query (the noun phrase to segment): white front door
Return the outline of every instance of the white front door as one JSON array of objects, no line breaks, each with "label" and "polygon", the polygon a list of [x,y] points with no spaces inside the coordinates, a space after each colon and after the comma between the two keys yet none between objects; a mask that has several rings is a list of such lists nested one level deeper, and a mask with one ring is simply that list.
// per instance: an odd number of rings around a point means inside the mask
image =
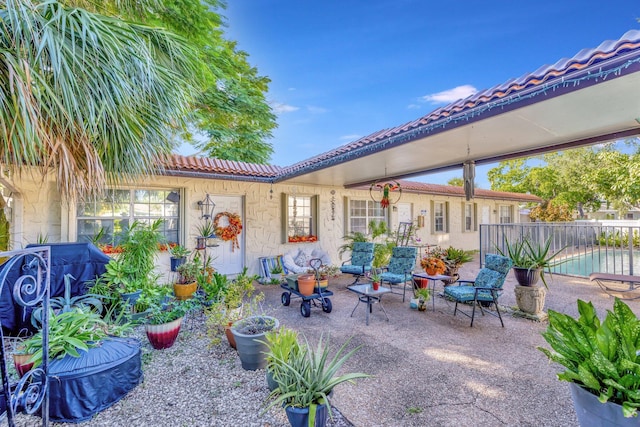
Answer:
[{"label": "white front door", "polygon": [[412,222],[412,203],[397,203],[397,212],[398,224],[394,224],[397,226],[400,222]]},{"label": "white front door", "polygon": [[[244,230],[238,236],[239,248],[234,246],[233,241],[225,241],[218,239],[217,242],[220,245],[216,247],[209,247],[205,250],[212,259],[212,264],[216,271],[222,274],[233,275],[242,272],[245,248],[244,241]],[[245,219],[243,216],[243,196],[232,196],[210,195],[216,204],[213,214],[214,218],[218,213],[227,212],[240,215],[244,225]],[[224,228],[228,223],[226,217],[220,219],[219,225]]]}]

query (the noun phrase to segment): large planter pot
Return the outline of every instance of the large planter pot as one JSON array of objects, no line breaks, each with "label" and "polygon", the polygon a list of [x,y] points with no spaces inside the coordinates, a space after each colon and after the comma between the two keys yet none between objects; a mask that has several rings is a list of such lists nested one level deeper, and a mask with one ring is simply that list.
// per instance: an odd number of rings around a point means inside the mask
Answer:
[{"label": "large planter pot", "polygon": [[142,292],[142,290],[137,290],[137,291],[129,293],[123,293],[122,292],[121,297],[124,302],[129,305],[135,305],[137,301],[140,297]]},{"label": "large planter pot", "polygon": [[244,370],[253,370],[265,368],[267,364],[266,353],[268,350],[266,344],[257,340],[264,341],[264,334],[270,330],[278,328],[279,322],[276,318],[269,316],[251,316],[237,321],[232,325],[231,330],[236,343],[236,347]]},{"label": "large planter pot", "polygon": [[266,376],[265,374],[267,385],[270,391],[274,391],[278,386],[278,384],[275,380],[273,376],[273,374],[268,368],[266,371]]},{"label": "large planter pot", "polygon": [[314,275],[299,275],[298,278],[298,288],[299,292],[303,295],[308,296],[313,294],[316,283]]},{"label": "large planter pot", "polygon": [[191,298],[197,289],[197,281],[192,283],[184,284],[174,283],[174,292],[176,299],[181,300],[186,300]]},{"label": "large planter pot", "polygon": [[531,286],[535,285],[538,281],[540,277],[540,273],[541,269],[531,269],[519,267],[513,267],[514,276],[519,285],[524,286]]},{"label": "large planter pot", "polygon": [[572,398],[579,423],[581,427],[598,427],[629,426],[638,426],[638,417],[625,418],[623,414],[621,405],[611,402],[601,403],[596,395],[574,383],[569,383]]},{"label": "large planter pot", "polygon": [[460,267],[450,267],[445,271],[445,275],[452,277],[450,278],[452,279],[442,280],[443,284],[446,286],[453,284],[458,281],[458,280],[460,276],[458,272]]},{"label": "large planter pot", "polygon": [[13,354],[13,360],[14,366],[19,376],[21,377],[29,371],[33,367],[34,363],[32,362],[28,362],[33,356],[33,354]]},{"label": "large planter pot", "polygon": [[176,258],[171,257],[170,260],[170,268],[172,272],[176,272],[177,271],[177,267],[185,263],[186,257]]},{"label": "large planter pot", "polygon": [[528,314],[537,315],[543,311],[545,303],[546,292],[546,288],[539,286],[524,286],[516,285],[514,290],[516,298],[517,305],[520,311]]},{"label": "large planter pot", "polygon": [[233,349],[237,349],[237,348],[234,336],[231,330],[232,323],[230,321],[229,323],[225,328],[225,335],[227,339],[229,344]]},{"label": "large planter pot", "polygon": [[169,348],[175,343],[181,327],[182,317],[169,323],[154,325],[149,324],[145,325],[146,334],[153,348],[160,350],[161,349]]},{"label": "large planter pot", "polygon": [[[309,419],[309,407],[302,408],[287,406],[285,408],[288,419],[292,427],[307,427],[309,424],[308,417]],[[323,405],[317,405],[315,417],[314,427],[322,427],[326,426],[328,412],[327,407],[324,403]]]}]

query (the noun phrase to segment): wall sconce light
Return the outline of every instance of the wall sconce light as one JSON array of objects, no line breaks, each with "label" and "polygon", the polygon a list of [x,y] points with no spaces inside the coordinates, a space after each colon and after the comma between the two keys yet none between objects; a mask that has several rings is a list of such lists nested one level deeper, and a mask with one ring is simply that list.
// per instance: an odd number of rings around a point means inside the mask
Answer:
[{"label": "wall sconce light", "polygon": [[397,206],[393,206],[392,209],[393,212],[397,212],[398,208],[397,210]]},{"label": "wall sconce light", "polygon": [[167,195],[166,200],[167,200],[173,203],[178,203],[180,200],[180,195],[179,193],[175,191],[172,191]]},{"label": "wall sconce light", "polygon": [[213,214],[213,211],[216,205],[211,199],[207,192],[205,199],[197,202],[199,208],[201,212],[201,219],[210,220]]},{"label": "wall sconce light", "polygon": [[495,208],[493,211],[493,214],[497,214],[497,210]]}]

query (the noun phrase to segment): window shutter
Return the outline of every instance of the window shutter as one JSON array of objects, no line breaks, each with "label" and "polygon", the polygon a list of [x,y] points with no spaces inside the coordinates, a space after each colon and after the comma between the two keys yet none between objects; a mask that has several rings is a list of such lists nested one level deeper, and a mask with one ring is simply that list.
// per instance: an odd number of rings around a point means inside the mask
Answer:
[{"label": "window shutter", "polygon": [[288,193],[281,193],[281,204],[282,236],[282,243],[288,243],[288,197],[289,197]]},{"label": "window shutter", "polygon": [[350,201],[349,197],[345,196],[343,198],[344,204],[343,208],[344,214],[343,219],[344,217],[344,227],[343,229],[344,231],[343,235],[347,235],[351,232],[351,228],[350,223],[351,225],[350,205]]}]

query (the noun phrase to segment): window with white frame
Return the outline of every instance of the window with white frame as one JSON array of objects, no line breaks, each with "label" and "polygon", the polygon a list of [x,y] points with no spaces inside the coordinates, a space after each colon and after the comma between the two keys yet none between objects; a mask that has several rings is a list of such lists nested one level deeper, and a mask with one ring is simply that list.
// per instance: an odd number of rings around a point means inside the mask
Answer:
[{"label": "window with white frame", "polygon": [[301,242],[310,242],[317,241],[318,237],[318,227],[317,222],[318,218],[318,196],[298,195],[287,194],[283,193],[283,206],[284,242],[294,243]]},{"label": "window with white frame", "polygon": [[475,203],[464,203],[464,221],[463,232],[472,232],[476,230],[476,211],[477,211]]},{"label": "window with white frame", "polygon": [[381,207],[380,202],[376,202],[372,200],[349,200],[349,232],[360,232],[368,235],[368,226],[371,221],[382,222],[386,222],[386,217],[384,209]]},{"label": "window with white frame", "polygon": [[506,223],[511,223],[513,222],[512,213],[512,206],[508,205],[503,205],[499,206],[499,223],[503,224]]},{"label": "window with white frame", "polygon": [[433,201],[432,204],[432,210],[433,214],[432,219],[433,229],[433,233],[444,233],[448,232],[448,202],[443,202]]},{"label": "window with white frame", "polygon": [[77,241],[91,241],[101,232],[100,242],[117,244],[120,233],[135,221],[150,223],[158,219],[163,219],[162,231],[167,243],[179,243],[179,234],[180,212],[179,206],[180,194],[180,189],[114,189],[107,192],[102,198],[78,203],[77,208]]}]

